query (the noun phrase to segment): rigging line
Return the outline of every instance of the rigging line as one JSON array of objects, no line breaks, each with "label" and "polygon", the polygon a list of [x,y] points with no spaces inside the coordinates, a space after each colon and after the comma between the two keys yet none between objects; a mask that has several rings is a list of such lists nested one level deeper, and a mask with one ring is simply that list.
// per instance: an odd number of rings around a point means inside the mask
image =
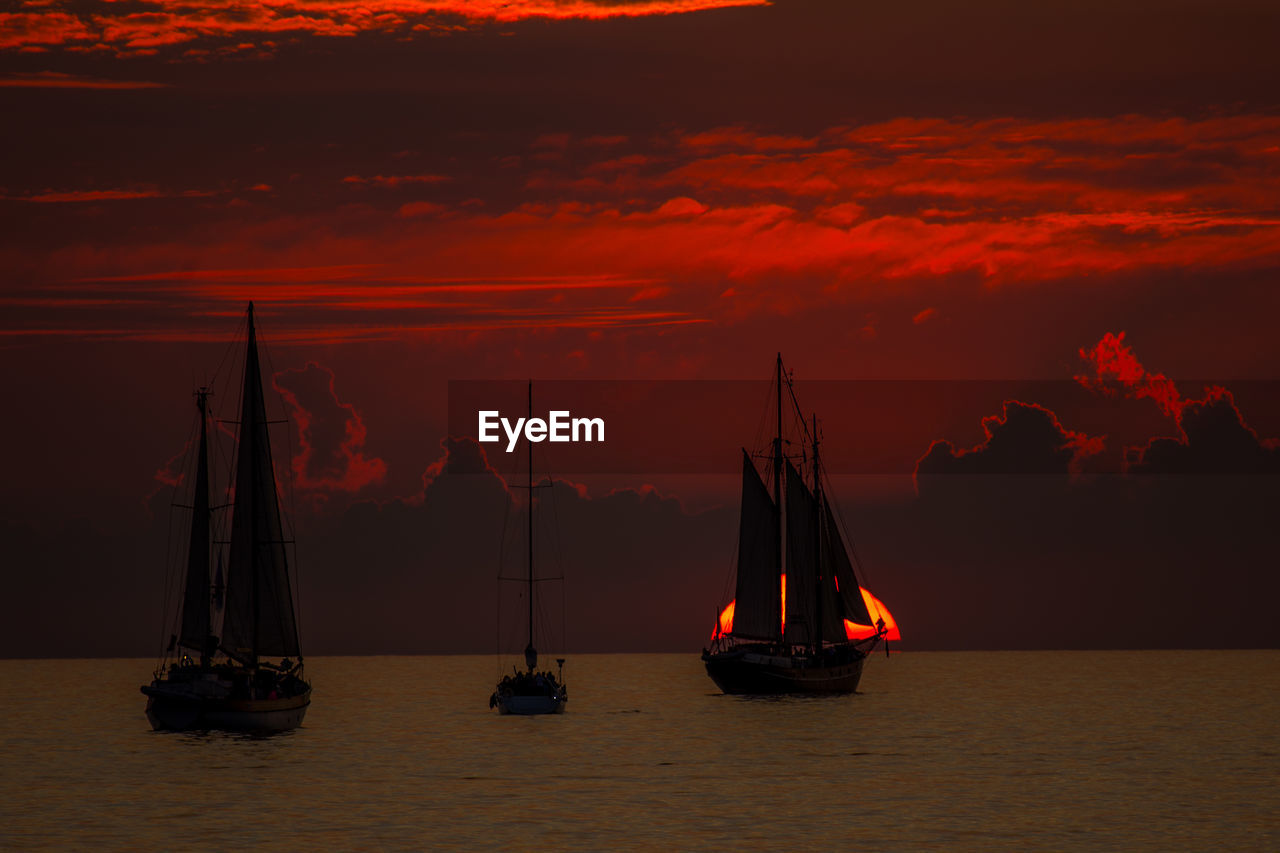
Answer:
[{"label": "rigging line", "polygon": [[[865,567],[858,554],[855,541],[841,511],[839,503],[837,501],[834,506],[834,516],[848,546],[848,552],[851,559],[855,579],[861,588],[863,580],[869,580]],[[824,481],[830,490],[830,478],[824,470],[822,473]]]},{"label": "rigging line", "polygon": [[539,596],[534,599],[536,620],[533,635],[535,648],[542,647],[544,653],[550,640],[547,634],[546,623],[546,617],[544,596]]},{"label": "rigging line", "polygon": [[[271,378],[271,383],[275,397],[284,416],[283,420],[273,420],[266,417],[264,400],[264,422],[269,424],[274,423],[282,423],[289,424],[288,413],[288,408],[276,383],[276,373],[271,357],[271,352],[267,338],[260,330],[256,330],[258,347],[259,352],[265,355],[268,371]],[[286,429],[288,444],[289,463],[286,469],[289,486],[289,498],[291,506],[288,514],[282,513],[282,521],[289,526],[286,538],[291,539],[296,538],[292,517],[293,509],[293,483],[291,430]],[[270,442],[270,431],[266,431]]]},{"label": "rigging line", "polygon": [[[550,525],[550,535],[541,535],[538,541],[550,543],[550,550],[545,546],[541,549],[544,556],[542,562],[544,569],[548,561],[544,558],[547,551],[551,550],[551,564],[559,569],[559,577],[535,573],[534,582],[559,580],[561,584],[562,602],[564,595],[564,568],[563,545],[558,517],[558,502],[556,498],[555,476],[551,473],[548,457],[549,452],[544,452],[544,466],[546,470],[546,483],[545,487],[530,477],[528,496],[532,502],[535,487],[547,489],[547,502],[550,508],[550,519],[545,511],[537,513],[538,519],[546,519]],[[535,605],[541,628],[541,639],[535,638],[537,644],[542,645],[547,649],[556,647],[556,639],[552,634],[550,615],[545,595],[535,598]],[[563,643],[563,625],[559,642]],[[533,448],[530,442],[529,450],[532,455]]]},{"label": "rigging line", "polygon": [[[238,485],[235,481],[238,473],[235,468],[236,457],[238,453],[241,437],[242,426],[237,417],[232,435],[232,447],[229,451],[229,472],[224,503],[229,504],[233,503],[234,488]],[[235,402],[233,412],[238,414],[243,405],[244,385],[242,374],[240,382],[236,384]],[[245,319],[242,323],[243,337],[247,347],[247,314]],[[234,367],[240,362],[236,359],[231,366],[232,375],[228,376],[228,382],[234,382]],[[240,331],[232,345],[240,344]],[[243,375],[243,367],[247,367],[247,352],[241,372]]]},{"label": "rigging line", "polygon": [[[233,357],[226,381],[235,385],[234,403],[230,402],[231,394],[226,395],[229,404],[233,405],[232,413],[237,414],[234,430],[228,432],[232,440],[228,453],[228,474],[224,504],[233,505],[235,490],[239,487],[236,463],[241,441],[243,426],[240,421],[239,414],[243,407],[244,397],[244,374],[248,364],[247,342],[248,338],[248,316],[247,311],[237,330],[236,338],[231,345],[237,353],[244,352],[243,358]],[[221,642],[227,633],[228,622],[235,624],[236,618],[231,615],[231,597],[229,593],[233,588],[231,550],[228,544],[228,557],[224,580],[224,604]],[[234,508],[227,523],[228,529],[227,540],[231,538],[230,533],[234,531]],[[240,382],[235,382],[236,366],[240,366]]]},{"label": "rigging line", "polygon": [[[736,580],[736,569],[739,547],[740,536],[735,536],[722,590],[721,605],[717,611],[715,624],[718,630],[720,622],[720,613],[723,609],[725,599],[729,597],[730,579]],[[739,525],[741,525],[741,505],[745,499],[745,482],[744,487],[740,488],[739,509]]]},{"label": "rigging line", "polygon": [[[295,492],[294,462],[292,442],[292,430],[288,417],[288,409],[281,394],[277,394],[286,424],[286,444],[287,452],[286,477],[288,485],[288,496],[289,508],[284,520],[288,527],[285,539],[292,541],[293,563],[293,588],[290,592],[295,638],[299,657],[301,657],[301,636],[302,632],[301,617],[301,582],[300,565],[296,540],[296,520],[297,506]],[[275,373],[269,349],[264,339],[262,349],[266,351],[268,367],[272,372],[272,387],[276,390]],[[288,582],[288,566],[286,562],[286,582]],[[288,546],[284,546],[287,558]]]},{"label": "rigging line", "polygon": [[[210,475],[211,479],[211,492],[215,494],[224,491],[229,496],[233,474],[231,449],[227,446],[229,440],[234,440],[234,433],[223,429],[221,425],[222,420],[215,411],[212,418],[213,428],[211,445],[212,455]],[[209,383],[217,402],[231,397],[231,380],[229,375],[222,376],[222,389],[217,387],[218,377],[216,372],[214,377]],[[227,539],[226,519],[229,514],[224,512],[218,512],[217,538]],[[215,487],[216,477],[222,472],[226,472],[226,489],[221,490]],[[231,505],[228,498],[220,509],[225,510]]]},{"label": "rigging line", "polygon": [[223,350],[223,354],[209,382],[211,388],[216,382],[219,374],[222,368],[226,363],[229,356],[232,358],[232,366],[234,366],[234,356],[235,344],[239,337],[239,327],[247,325],[247,314],[240,322],[236,332],[229,341]]},{"label": "rigging line", "polygon": [[[174,543],[173,559],[176,570],[173,574],[174,585],[170,588],[173,596],[172,631],[181,638],[181,614],[184,604],[186,565],[184,550],[189,550],[189,537],[186,542],[188,549],[183,548],[183,537],[179,536]],[[183,486],[191,488],[192,503],[194,507],[195,484],[196,480],[195,471],[198,464],[199,446],[199,414],[192,421],[191,432],[187,445],[188,449],[184,456],[184,465],[181,479],[174,485],[174,497]],[[195,523],[194,509],[190,515],[191,525]],[[182,514],[178,513],[179,522],[181,523]]]},{"label": "rigging line", "polygon": [[[533,615],[535,617],[531,632],[535,640],[535,648],[546,645],[545,641],[549,641],[546,632],[545,596],[531,593],[534,606]],[[532,556],[533,562],[532,574],[534,585],[541,579],[538,568],[541,562],[536,554]],[[545,518],[545,512],[534,505],[535,513],[530,523],[532,529],[537,532],[536,523]],[[541,544],[541,552],[547,551],[546,544]],[[539,536],[535,541],[542,543],[545,537]],[[537,482],[531,475],[531,483]],[[530,493],[531,501],[533,493],[531,488]],[[542,626],[540,635],[538,626]]]},{"label": "rigging line", "polygon": [[[210,491],[212,495],[222,493],[227,496],[222,505],[211,513],[211,532],[214,543],[229,541],[232,515],[232,506],[230,500],[231,486],[234,476],[233,461],[234,433],[223,429],[215,412],[211,412],[213,425],[211,440]],[[214,561],[211,566],[215,583],[220,570],[222,577],[219,605],[211,613],[210,634],[221,638],[225,631],[226,619],[226,591],[229,568],[229,549],[224,545],[217,545],[210,551]],[[233,397],[234,355],[226,373],[222,373],[222,363],[210,381],[210,386],[219,403]],[[234,353],[234,346],[230,344],[224,353],[224,363],[227,353]],[[217,484],[217,476],[224,476],[224,485]]]},{"label": "rigging line", "polygon": [[[566,590],[567,584],[563,582],[563,578],[560,586],[561,596],[561,643],[560,647],[562,655],[568,653],[567,622],[567,605]],[[562,577],[563,575],[563,565],[562,567]]]},{"label": "rigging line", "polygon": [[[763,447],[765,431],[770,420],[769,415],[774,413],[776,395],[775,386],[777,380],[776,375],[766,384],[764,405],[758,407],[760,414],[755,433],[750,447],[755,448]],[[738,553],[738,537],[734,537],[734,544],[729,559],[722,588],[721,605],[716,614],[715,623],[716,634],[719,632],[720,620],[720,613],[725,605],[725,599],[729,597],[729,591],[732,583],[736,578],[736,568]],[[739,488],[739,508],[745,498],[745,492]],[[758,453],[748,452],[753,464]]]},{"label": "rigging line", "polygon": [[[231,455],[227,444],[229,436],[219,427],[215,413],[211,440],[210,493],[217,494],[219,490],[215,480],[220,473],[225,472],[226,492],[229,496],[233,472]],[[229,499],[211,513],[211,532],[214,542],[229,540],[230,531],[231,505]],[[225,623],[225,606],[226,566],[223,559],[224,553],[220,548],[215,548],[211,554],[218,558],[214,567],[214,579],[219,568],[223,570],[223,605],[217,609]],[[224,376],[222,391],[220,395],[216,385],[217,373],[210,383],[210,387],[220,401],[223,396],[230,397],[230,376]],[[221,637],[222,627],[220,622],[216,636]],[[211,620],[211,635],[213,625]]]},{"label": "rigging line", "polygon": [[494,660],[495,672],[499,679],[502,671],[501,656],[501,588],[499,584],[494,585],[498,587],[494,596],[495,605],[494,616],[494,650],[495,648]]},{"label": "rigging line", "polygon": [[771,380],[765,389],[766,395],[766,399],[764,405],[758,408],[761,412],[752,444],[748,446],[754,448],[759,448],[763,446],[764,436],[766,425],[769,421],[768,417],[773,408],[774,393],[773,388],[774,380]]},{"label": "rigging line", "polygon": [[558,577],[544,575],[542,579],[549,581],[560,581],[562,604],[561,610],[562,622],[559,638],[555,637],[550,607],[544,594],[539,601],[548,651],[555,648],[564,651],[564,611],[563,607],[564,595],[565,562],[561,529],[558,518],[558,501],[556,495],[555,479],[548,466],[548,502],[550,506],[550,535],[542,537],[552,542],[551,565],[559,571]]},{"label": "rigging line", "polygon": [[798,401],[794,385],[794,378],[792,374],[784,369],[783,374],[790,399],[793,405],[792,427],[798,423],[800,428],[797,432],[797,437],[802,440],[802,454],[801,458],[807,460],[808,445],[811,444],[813,438]]},{"label": "rigging line", "polygon": [[[289,570],[287,546],[281,545],[281,554],[285,561],[284,571],[285,587],[282,591],[271,584],[270,596],[273,613],[281,613],[281,595],[287,595],[291,606],[293,629],[293,644],[298,647],[298,656],[301,657],[300,624],[300,603],[294,600]],[[280,512],[278,489],[274,488],[277,515],[281,517],[282,527],[287,526],[286,539],[295,542],[293,576],[296,583],[298,572],[296,561],[296,532],[291,515],[297,510],[293,503],[292,450],[290,430],[286,428],[289,462],[286,468],[286,478],[289,484],[289,512]],[[276,374],[267,337],[257,329],[257,351],[265,356],[274,394],[285,417],[284,422],[288,425],[287,408],[276,384]],[[263,423],[273,423],[266,413],[264,399]],[[270,431],[266,429],[267,453],[270,453]],[[272,455],[272,478],[278,482]],[[281,639],[285,639],[281,630]]]},{"label": "rigging line", "polygon": [[[514,504],[515,494],[510,485],[516,474],[516,459],[511,462],[511,475],[504,483],[505,500],[502,533],[499,540],[499,554],[497,580],[495,584],[496,615],[495,628],[495,662],[500,677],[504,671],[502,660],[503,639],[502,632],[502,589],[501,582],[505,570],[508,548],[508,542],[511,531],[511,515]],[[529,494],[531,499],[532,490]]]},{"label": "rigging line", "polygon": [[164,573],[164,589],[162,605],[161,663],[168,658],[168,644],[164,634],[176,635],[180,633],[181,597],[175,598],[176,588],[185,584],[184,562],[181,558],[181,537],[176,542],[173,535],[176,516],[175,508],[180,486],[194,482],[192,467],[198,451],[195,445],[198,440],[198,415],[192,419],[183,460],[182,476],[173,484],[166,528],[166,537]]},{"label": "rigging line", "polygon": [[170,609],[180,609],[180,605],[174,600],[175,584],[181,584],[182,563],[180,556],[181,539],[174,541],[174,526],[180,523],[179,518],[177,499],[181,485],[190,483],[187,470],[190,460],[192,446],[194,439],[194,424],[184,447],[181,475],[171,488],[170,503],[166,525],[166,543],[164,557],[164,587],[161,624],[162,632],[161,640],[162,660],[168,658],[168,649],[164,634],[176,635],[180,616]]},{"label": "rigging line", "polygon": [[[562,532],[563,528],[559,521],[558,510],[558,502],[556,495],[555,479],[548,466],[549,500],[551,511],[551,538],[554,545],[553,564],[559,571],[558,579],[561,583],[561,590],[562,606],[561,611],[562,623],[560,635],[560,647],[561,651],[567,651],[566,616],[564,607],[565,597],[565,579],[567,562],[564,555]],[[547,580],[557,580],[552,577]]]}]

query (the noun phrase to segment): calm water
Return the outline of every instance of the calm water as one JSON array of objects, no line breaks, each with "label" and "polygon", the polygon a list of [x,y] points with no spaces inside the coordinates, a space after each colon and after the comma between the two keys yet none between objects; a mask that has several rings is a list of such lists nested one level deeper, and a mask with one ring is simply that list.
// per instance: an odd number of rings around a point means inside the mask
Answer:
[{"label": "calm water", "polygon": [[149,660],[0,661],[0,848],[218,848],[239,847],[379,849],[514,846],[521,849],[652,847],[890,848],[1280,848],[1280,651],[1241,652],[1110,652],[906,653],[869,662],[860,695],[832,698],[746,699],[715,694],[695,655],[573,656],[565,670],[572,698],[562,718],[501,718],[486,708],[497,665],[492,657],[327,658],[307,661],[316,696],[302,730],[273,738],[153,733],[143,715],[144,698],[137,689],[153,667]]}]

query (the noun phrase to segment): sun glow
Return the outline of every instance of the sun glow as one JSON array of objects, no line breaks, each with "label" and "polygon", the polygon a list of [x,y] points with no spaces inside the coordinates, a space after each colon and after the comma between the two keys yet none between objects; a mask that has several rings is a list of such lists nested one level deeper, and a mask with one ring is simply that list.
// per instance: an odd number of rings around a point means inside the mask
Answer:
[{"label": "sun glow", "polygon": [[[885,605],[865,588],[860,588],[861,593],[869,614],[876,620],[883,619],[886,631],[885,640],[900,641],[901,635],[896,621]],[[872,637],[877,633],[874,626],[858,624],[848,620],[844,620],[846,635],[848,640],[860,640]],[[727,634],[732,632],[736,600],[731,602],[719,613],[719,634]],[[785,628],[786,608],[786,577],[783,573],[781,584],[782,620]]]}]

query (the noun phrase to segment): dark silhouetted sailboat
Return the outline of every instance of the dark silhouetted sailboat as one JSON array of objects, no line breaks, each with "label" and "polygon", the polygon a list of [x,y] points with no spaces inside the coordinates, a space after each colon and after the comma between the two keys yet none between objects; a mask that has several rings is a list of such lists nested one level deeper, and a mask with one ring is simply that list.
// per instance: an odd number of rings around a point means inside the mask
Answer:
[{"label": "dark silhouetted sailboat", "polygon": [[[252,303],[247,310],[247,346],[241,399],[231,529],[224,590],[218,572],[211,572],[212,513],[209,492],[207,388],[196,391],[200,425],[180,628],[152,682],[140,688],[147,697],[146,715],[156,730],[217,729],[267,732],[293,729],[301,723],[311,700],[311,687],[305,677],[269,439]],[[214,633],[219,608],[221,612],[221,637]],[[268,658],[283,658],[277,665]]]},{"label": "dark silhouetted sailboat", "polygon": [[[527,614],[527,642],[524,652],[525,670],[521,671],[513,667],[513,673],[502,677],[490,697],[489,706],[497,709],[501,715],[537,715],[563,713],[567,702],[567,686],[563,680],[563,658],[557,658],[558,671],[555,675],[549,671],[537,672],[538,653],[535,647],[535,597],[536,580],[534,570],[534,489],[538,487],[534,482],[532,446],[530,442],[528,465],[528,520],[526,592]],[[528,390],[528,417],[532,419],[532,382]]]},{"label": "dark silhouetted sailboat", "polygon": [[[761,455],[769,462],[773,483],[772,494],[758,473],[753,456],[743,449],[743,483],[732,629],[725,633],[718,622],[711,645],[702,655],[709,677],[727,694],[848,693],[857,689],[866,657],[885,634],[884,621],[877,620],[873,637],[850,641],[844,622],[873,625],[831,505],[824,492],[816,417],[807,425],[779,355],[776,366],[777,431],[769,453]],[[792,456],[786,453],[783,415],[787,401],[795,409],[804,447]],[[793,458],[809,469],[808,478],[793,462]]]}]

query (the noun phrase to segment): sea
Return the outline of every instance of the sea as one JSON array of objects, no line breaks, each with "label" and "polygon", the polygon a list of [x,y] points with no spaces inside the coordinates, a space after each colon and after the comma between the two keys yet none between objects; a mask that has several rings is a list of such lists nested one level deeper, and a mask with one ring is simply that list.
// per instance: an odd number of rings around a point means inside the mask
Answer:
[{"label": "sea", "polygon": [[718,694],[696,655],[570,655],[564,670],[570,696],[565,715],[533,718],[500,717],[487,702],[502,665],[492,656],[329,657],[306,660],[314,699],[302,728],[276,736],[153,732],[138,687],[151,678],[152,660],[0,660],[0,849],[305,850],[625,850],[990,850],[1280,850],[1280,651],[1066,651],[1062,652],[905,652],[869,659],[858,694],[833,697],[746,698]]}]

